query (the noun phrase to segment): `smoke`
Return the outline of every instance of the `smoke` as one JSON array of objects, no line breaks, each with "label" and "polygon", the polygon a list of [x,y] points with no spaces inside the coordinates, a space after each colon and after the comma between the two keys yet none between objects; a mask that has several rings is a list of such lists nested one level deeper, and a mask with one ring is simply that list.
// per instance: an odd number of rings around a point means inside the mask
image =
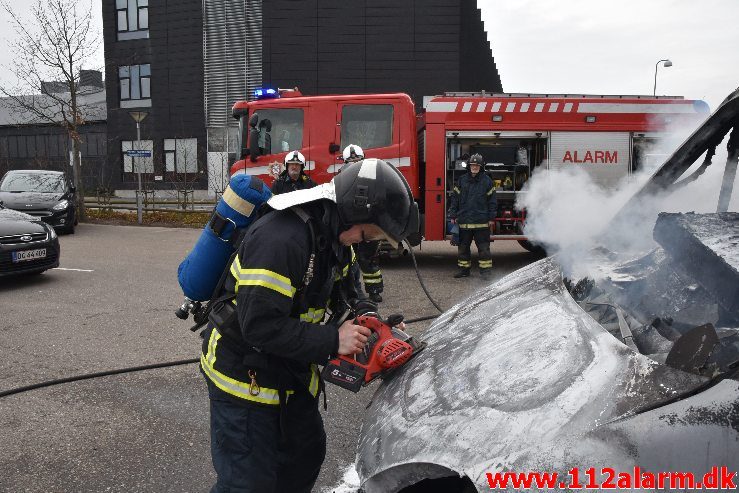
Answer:
[{"label": "smoke", "polygon": [[[588,253],[593,247],[601,246],[616,254],[633,255],[647,251],[656,246],[651,234],[659,212],[715,212],[727,154],[725,139],[712,159],[713,163],[699,179],[672,193],[644,198],[638,203],[629,203],[631,212],[626,221],[611,224],[611,219],[630,201],[664,160],[654,163],[637,173],[622,180],[615,188],[606,189],[595,183],[585,171],[575,167],[562,170],[542,170],[532,176],[524,189],[527,193],[519,195],[518,206],[527,208],[527,220],[524,232],[532,241],[544,245],[549,253],[557,253],[566,274],[577,277],[587,275],[598,278],[596,269],[587,263]],[[669,156],[692,130],[690,127],[675,130],[648,152],[653,156]],[[739,206],[739,184],[735,183],[729,210],[736,211]],[[683,176],[687,176],[700,166],[703,156]]]}]

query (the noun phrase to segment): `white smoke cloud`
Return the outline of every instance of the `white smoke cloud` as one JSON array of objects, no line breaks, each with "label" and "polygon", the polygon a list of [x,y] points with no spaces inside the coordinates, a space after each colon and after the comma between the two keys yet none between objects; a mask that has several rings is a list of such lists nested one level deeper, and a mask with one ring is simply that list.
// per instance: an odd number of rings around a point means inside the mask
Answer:
[{"label": "white smoke cloud", "polygon": [[[659,212],[715,212],[727,157],[726,138],[718,148],[711,165],[700,178],[671,194],[649,197],[630,207],[631,212],[626,221],[610,224],[611,220],[646,182],[661,162],[657,162],[622,181],[614,189],[605,189],[595,183],[586,172],[575,167],[563,170],[542,170],[532,176],[525,188],[526,193],[519,196],[518,205],[527,208],[527,220],[524,232],[531,240],[543,244],[550,253],[559,253],[560,261],[568,275],[579,277],[584,275],[597,276],[592,266],[587,265],[587,254],[594,246],[603,246],[618,254],[645,252],[656,245],[651,235]],[[650,150],[650,154],[668,156],[691,132],[692,128],[682,128],[673,132],[656,147]],[[739,208],[739,178],[735,183],[729,210],[736,212]],[[702,156],[682,177],[689,176],[704,161]]]}]

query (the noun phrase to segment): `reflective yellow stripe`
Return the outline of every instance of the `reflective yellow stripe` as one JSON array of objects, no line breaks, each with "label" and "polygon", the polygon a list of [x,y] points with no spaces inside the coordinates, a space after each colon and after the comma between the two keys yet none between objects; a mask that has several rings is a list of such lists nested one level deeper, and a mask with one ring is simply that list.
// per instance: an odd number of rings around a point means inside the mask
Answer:
[{"label": "reflective yellow stripe", "polygon": [[314,398],[317,394],[319,389],[319,377],[318,368],[316,364],[311,364],[311,379],[309,385],[309,391]]},{"label": "reflective yellow stripe", "polygon": [[469,267],[471,266],[471,262],[469,261],[458,260],[458,266],[461,267]]},{"label": "reflective yellow stripe", "polygon": [[488,268],[492,267],[492,260],[480,260],[479,262],[479,266],[482,268]]},{"label": "reflective yellow stripe", "polygon": [[238,254],[231,266],[230,271],[236,281],[234,289],[237,293],[239,287],[244,285],[259,286],[271,289],[290,298],[292,298],[296,292],[296,288],[292,287],[290,279],[273,271],[265,269],[242,269],[239,261]]},{"label": "reflective yellow stripe", "polygon": [[323,320],[325,313],[325,309],[309,308],[307,312],[300,314],[300,320],[311,323],[319,323]]},{"label": "reflective yellow stripe", "polygon": [[471,229],[486,228],[490,227],[488,223],[482,223],[478,224],[459,224],[460,229]]},{"label": "reflective yellow stripe", "polygon": [[365,284],[379,284],[383,282],[383,279],[381,278],[376,278],[378,279],[372,278],[365,278],[364,281]]},{"label": "reflective yellow stripe", "polygon": [[[252,395],[250,391],[251,386],[250,383],[241,382],[225,375],[214,368],[216,357],[215,353],[218,341],[221,337],[217,330],[213,329],[209,342],[208,351],[208,355],[201,355],[200,361],[201,367],[208,378],[221,390],[233,396],[254,402],[271,405],[279,405],[279,392],[275,389],[260,387],[258,395]],[[294,390],[287,390],[286,395],[294,394]],[[310,384],[313,385],[313,376]]]},{"label": "reflective yellow stripe", "polygon": [[495,189],[494,187],[490,189],[487,193],[488,196],[492,195],[494,193]]},{"label": "reflective yellow stripe", "polygon": [[453,189],[454,192],[458,194],[461,193],[459,188],[456,185]]},{"label": "reflective yellow stripe", "polygon": [[216,350],[218,341],[221,336],[219,332],[215,329],[213,329],[209,340],[208,351],[208,362],[211,367],[215,364],[216,358]]}]

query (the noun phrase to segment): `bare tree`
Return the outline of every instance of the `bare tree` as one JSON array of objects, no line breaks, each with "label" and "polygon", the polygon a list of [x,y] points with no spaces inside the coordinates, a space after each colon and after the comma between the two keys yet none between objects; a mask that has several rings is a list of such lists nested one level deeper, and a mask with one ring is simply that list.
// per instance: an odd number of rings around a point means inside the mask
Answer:
[{"label": "bare tree", "polygon": [[[14,64],[7,69],[16,77],[19,84],[15,87],[0,86],[0,93],[5,95],[15,111],[16,116],[25,123],[37,123],[57,124],[65,128],[72,143],[73,180],[77,191],[79,217],[85,220],[84,189],[80,166],[80,126],[84,124],[86,116],[94,111],[100,111],[101,102],[89,96],[100,91],[82,87],[80,83],[80,71],[91,59],[100,46],[100,36],[92,28],[92,0],[86,9],[78,8],[79,0],[37,0],[31,10],[32,22],[27,22],[17,14],[8,0],[1,0],[2,8],[11,16],[18,39],[10,45],[15,53]],[[53,81],[59,81],[65,90],[59,93]],[[104,112],[105,103],[103,99],[102,106]]]}]

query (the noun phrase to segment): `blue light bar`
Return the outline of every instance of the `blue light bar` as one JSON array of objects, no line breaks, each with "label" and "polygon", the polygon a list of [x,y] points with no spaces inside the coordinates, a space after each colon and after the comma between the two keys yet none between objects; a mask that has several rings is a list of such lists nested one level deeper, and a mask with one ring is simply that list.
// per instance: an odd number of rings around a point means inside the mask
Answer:
[{"label": "blue light bar", "polygon": [[280,97],[278,91],[272,88],[259,88],[254,91],[254,98],[258,100],[261,99],[271,99]]}]

